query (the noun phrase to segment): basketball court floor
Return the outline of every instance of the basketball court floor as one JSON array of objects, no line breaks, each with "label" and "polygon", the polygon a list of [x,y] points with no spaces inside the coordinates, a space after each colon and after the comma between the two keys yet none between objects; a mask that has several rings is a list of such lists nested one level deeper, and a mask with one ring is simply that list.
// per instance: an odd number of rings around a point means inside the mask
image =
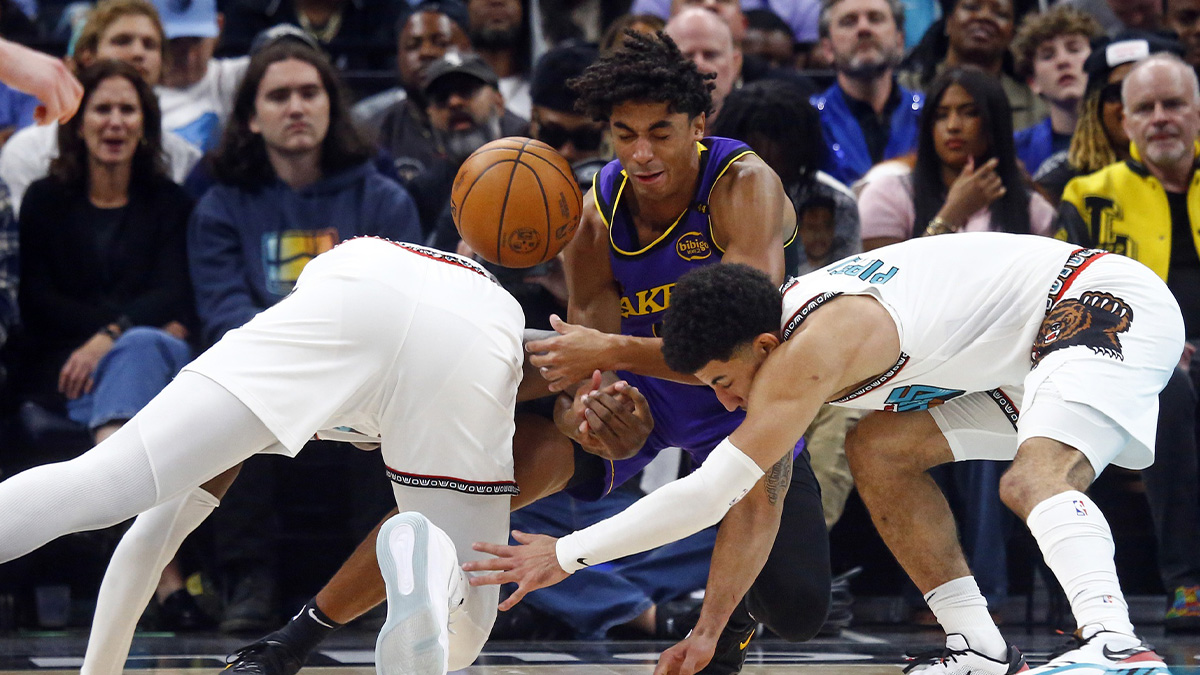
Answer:
[{"label": "basketball court floor", "polygon": [[[905,650],[935,647],[942,637],[934,630],[899,632],[891,625],[875,632],[868,627],[846,631],[838,638],[820,638],[804,644],[791,644],[773,640],[756,640],[750,647],[745,675],[901,675]],[[460,672],[469,675],[651,675],[657,654],[670,643],[626,642],[492,642],[473,666]],[[195,675],[218,672],[224,665],[225,655],[245,642],[228,636],[206,635],[179,637],[168,634],[139,634],[126,671],[151,675]],[[38,671],[38,675],[79,671],[87,637],[81,633],[18,633],[0,637],[0,675]],[[328,675],[372,675],[374,634],[349,628],[335,634],[311,660],[304,672]],[[1144,634],[1169,664],[1172,675],[1200,675],[1200,636],[1164,636],[1160,628],[1150,627]],[[1049,654],[1063,639],[1044,627],[1025,632],[1024,628],[1005,628],[1006,636],[1021,648],[1032,664],[1043,663]],[[1138,671],[1137,675],[1160,675],[1155,673]]]}]

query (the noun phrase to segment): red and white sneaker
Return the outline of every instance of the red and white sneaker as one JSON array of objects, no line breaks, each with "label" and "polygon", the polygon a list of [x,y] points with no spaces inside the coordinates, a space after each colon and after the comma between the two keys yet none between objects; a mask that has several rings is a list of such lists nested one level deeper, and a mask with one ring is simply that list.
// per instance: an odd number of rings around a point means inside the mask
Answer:
[{"label": "red and white sneaker", "polygon": [[968,644],[965,636],[956,633],[947,635],[945,648],[925,652],[908,654],[909,665],[904,668],[904,672],[916,675],[1013,675],[1027,672],[1029,668],[1020,652],[1010,644],[1005,659],[998,660],[971,649]]},{"label": "red and white sneaker", "polygon": [[1165,663],[1152,647],[1136,636],[1104,629],[1100,624],[1086,626],[1069,635],[1069,642],[1052,655],[1048,663],[1031,669],[1028,675],[1046,675],[1070,672],[1070,675],[1101,675],[1105,673],[1127,675],[1171,675]]}]

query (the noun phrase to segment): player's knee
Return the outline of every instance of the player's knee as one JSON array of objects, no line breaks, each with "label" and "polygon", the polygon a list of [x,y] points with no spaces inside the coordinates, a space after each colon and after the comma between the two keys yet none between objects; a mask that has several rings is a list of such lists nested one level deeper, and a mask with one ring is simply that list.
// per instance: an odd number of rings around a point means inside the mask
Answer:
[{"label": "player's knee", "polygon": [[769,602],[764,602],[761,595],[752,594],[748,597],[747,606],[752,616],[767,626],[773,633],[790,642],[805,642],[816,636],[826,619],[831,602],[828,576],[823,583],[790,583],[788,589],[772,588]]},{"label": "player's knee", "polygon": [[1027,467],[1020,463],[1014,463],[1001,477],[999,484],[999,495],[1002,501],[1007,507],[1015,512],[1020,513],[1026,510],[1036,491],[1036,477]]},{"label": "player's knee", "polygon": [[845,441],[845,454],[854,472],[863,471],[879,463],[893,464],[899,458],[894,458],[891,451],[893,444],[888,441],[884,420],[878,415],[872,414],[865,417],[852,429],[848,432]]}]

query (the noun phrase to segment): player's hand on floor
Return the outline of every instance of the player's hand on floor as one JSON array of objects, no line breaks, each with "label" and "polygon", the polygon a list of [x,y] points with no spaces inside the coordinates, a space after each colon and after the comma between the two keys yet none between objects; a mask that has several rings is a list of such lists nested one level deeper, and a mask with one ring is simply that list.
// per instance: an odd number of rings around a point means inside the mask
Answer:
[{"label": "player's hand on floor", "polygon": [[550,315],[551,325],[559,335],[545,339],[528,342],[525,347],[532,355],[529,360],[550,384],[550,391],[560,392],[577,383],[586,379],[597,369],[606,369],[605,355],[611,335],[587,327],[569,324],[556,315]]},{"label": "player's hand on floor", "polygon": [[504,612],[516,605],[529,592],[555,584],[569,576],[559,565],[555,549],[557,538],[513,530],[512,535],[520,544],[515,546],[478,542],[473,545],[474,550],[491,554],[494,558],[466,562],[462,568],[468,572],[491,571],[496,573],[475,575],[470,578],[470,585],[475,586],[509,583],[518,583],[518,589],[497,607]]},{"label": "player's hand on floor", "polygon": [[709,638],[698,636],[693,633],[661,654],[653,675],[693,675],[698,672],[710,662],[714,654],[716,645],[716,635]]}]

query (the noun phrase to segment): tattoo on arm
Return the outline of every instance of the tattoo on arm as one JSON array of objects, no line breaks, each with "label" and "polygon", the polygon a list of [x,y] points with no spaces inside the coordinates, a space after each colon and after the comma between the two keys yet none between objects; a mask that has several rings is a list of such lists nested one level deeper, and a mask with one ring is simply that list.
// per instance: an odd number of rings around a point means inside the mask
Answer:
[{"label": "tattoo on arm", "polygon": [[792,452],[790,452],[773,466],[765,477],[765,487],[769,501],[773,506],[786,494],[792,472],[793,464]]}]

